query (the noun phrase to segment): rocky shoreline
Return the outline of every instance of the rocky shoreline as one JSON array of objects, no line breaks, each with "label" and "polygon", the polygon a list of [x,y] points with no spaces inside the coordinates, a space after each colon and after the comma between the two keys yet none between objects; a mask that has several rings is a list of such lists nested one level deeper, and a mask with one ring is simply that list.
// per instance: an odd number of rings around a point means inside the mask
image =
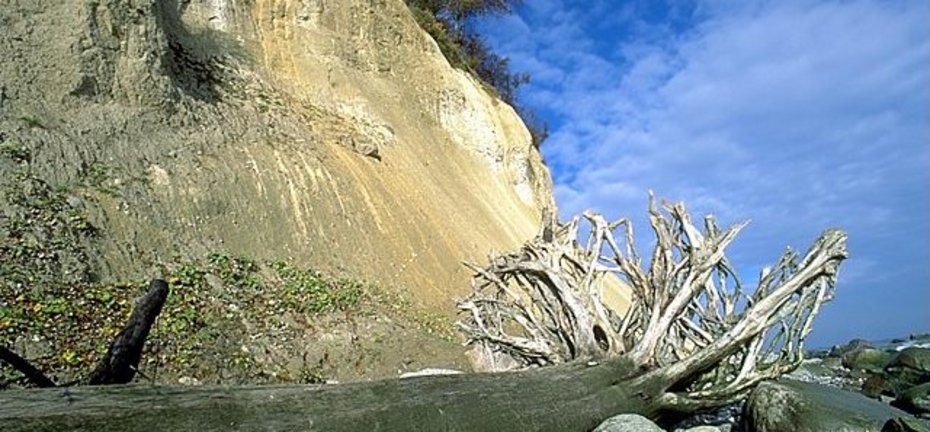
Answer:
[{"label": "rocky shoreline", "polygon": [[652,431],[697,432],[759,432],[872,431],[877,432],[930,431],[930,334],[916,334],[905,338],[874,342],[858,339],[828,349],[810,351],[807,358],[796,370],[777,381],[763,383],[754,389],[746,401],[719,409],[660,426],[640,416],[627,414],[614,417],[599,426],[595,432]]}]

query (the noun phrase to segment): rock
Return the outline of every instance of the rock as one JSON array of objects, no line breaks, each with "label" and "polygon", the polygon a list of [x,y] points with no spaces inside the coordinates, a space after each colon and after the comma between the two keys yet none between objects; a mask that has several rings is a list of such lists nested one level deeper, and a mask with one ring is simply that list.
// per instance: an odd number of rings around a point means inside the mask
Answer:
[{"label": "rock", "polygon": [[926,383],[909,388],[906,390],[896,399],[891,404],[906,411],[917,415],[926,414],[930,414],[930,383]]},{"label": "rock", "polygon": [[834,357],[841,357],[850,352],[859,350],[867,348],[874,348],[874,346],[869,342],[863,339],[854,339],[844,345],[836,345],[832,347],[828,354],[829,356]]},{"label": "rock", "polygon": [[721,432],[720,428],[715,426],[703,425],[704,426],[699,426],[679,431],[682,432]]},{"label": "rock", "polygon": [[811,382],[830,385],[836,387],[846,387],[850,385],[848,375],[848,371],[841,366],[839,358],[829,357],[825,359],[816,358],[804,360],[799,367],[787,375],[788,378],[800,381]]},{"label": "rock", "polygon": [[737,424],[744,408],[742,403],[736,403],[717,408],[711,411],[701,412],[687,417],[673,425],[669,430],[684,431],[690,431],[703,426],[728,427],[733,424]]},{"label": "rock", "polygon": [[201,383],[198,379],[191,377],[190,377],[185,376],[178,379],[178,383],[182,385],[189,386],[196,386],[201,385]]},{"label": "rock", "polygon": [[930,381],[930,348],[910,347],[901,351],[891,358],[885,369],[886,373],[898,381],[912,385],[921,384]]},{"label": "rock", "polygon": [[930,375],[930,348],[910,347],[899,352],[891,359],[887,365],[887,369],[898,368],[907,368]]},{"label": "rock", "polygon": [[67,204],[71,207],[75,209],[80,210],[84,209],[84,203],[82,199],[74,195],[68,195],[66,199]]},{"label": "rock", "polygon": [[861,393],[871,398],[879,398],[883,395],[893,396],[895,393],[894,387],[890,381],[884,376],[880,374],[875,374],[868,377],[863,383],[861,387]]},{"label": "rock", "polygon": [[27,359],[48,358],[57,355],[56,347],[48,340],[34,334],[29,336],[23,335],[18,336],[11,348],[24,358]]},{"label": "rock", "polygon": [[635,414],[622,414],[610,418],[599,425],[593,432],[663,432],[663,430],[649,419]]},{"label": "rock", "polygon": [[815,358],[805,360],[794,370],[788,373],[789,378],[800,381],[813,382],[824,384],[832,384],[836,379],[838,363],[828,367],[827,364],[823,359]]},{"label": "rock", "polygon": [[823,359],[822,360],[822,365],[827,368],[833,369],[837,369],[842,367],[842,360],[837,357],[828,357]]},{"label": "rock", "polygon": [[764,382],[751,392],[746,404],[743,417],[746,430],[752,432],[769,432],[868,431],[877,432],[888,420],[897,416],[908,416],[905,412],[859,394],[823,385],[789,380],[781,380],[777,382]]},{"label": "rock", "polygon": [[829,350],[825,349],[805,349],[804,357],[808,359],[821,358],[825,357],[829,355]]},{"label": "rock", "polygon": [[910,417],[899,417],[890,420],[883,426],[880,432],[930,432],[930,427],[926,423]]},{"label": "rock", "polygon": [[877,372],[883,370],[892,358],[893,354],[885,351],[871,348],[863,348],[846,353],[842,358],[842,365],[852,370],[863,370]]}]

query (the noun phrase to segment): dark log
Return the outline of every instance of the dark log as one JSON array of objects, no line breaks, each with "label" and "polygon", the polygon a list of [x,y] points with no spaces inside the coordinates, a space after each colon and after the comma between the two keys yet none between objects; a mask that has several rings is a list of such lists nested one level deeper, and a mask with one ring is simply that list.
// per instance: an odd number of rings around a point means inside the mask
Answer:
[{"label": "dark log", "polygon": [[519,372],[419,377],[337,385],[302,385],[234,387],[166,387],[141,385],[19,390],[0,392],[0,429],[6,432],[25,431],[253,431],[471,431],[590,431],[604,420],[619,413],[630,411],[655,418],[662,407],[660,396],[668,382],[662,375],[638,373],[628,360],[617,359],[597,366],[575,363]]},{"label": "dark log", "polygon": [[44,388],[57,386],[57,385],[41,371],[16,353],[4,346],[0,345],[0,361],[5,362],[24,375],[27,380],[36,386]]},{"label": "dark log", "polygon": [[144,344],[157,317],[160,313],[169,293],[168,284],[162,279],[153,279],[150,284],[148,292],[137,301],[127,323],[110,344],[106,354],[88,378],[88,385],[102,385],[123,384],[131,382],[135,375],[142,353]]}]

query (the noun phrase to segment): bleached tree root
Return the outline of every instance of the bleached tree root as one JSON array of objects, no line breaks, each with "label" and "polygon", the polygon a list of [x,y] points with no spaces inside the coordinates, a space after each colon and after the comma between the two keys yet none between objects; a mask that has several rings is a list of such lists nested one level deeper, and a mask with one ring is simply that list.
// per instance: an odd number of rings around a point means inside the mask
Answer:
[{"label": "bleached tree root", "polygon": [[[599,360],[624,357],[636,367],[665,377],[675,391],[663,396],[666,405],[689,410],[728,403],[739,399],[759,381],[779,376],[798,366],[803,358],[803,343],[822,304],[832,298],[839,264],[846,257],[845,232],[827,229],[803,257],[789,249],[773,267],[764,269],[755,290],[747,294],[724,252],[747,222],[721,230],[711,215],[705,218],[703,231],[695,226],[683,203],[667,204],[660,210],[650,195],[649,216],[657,242],[647,269],[635,249],[632,225],[624,218],[609,224],[602,216],[588,212],[564,225],[549,228],[516,252],[491,258],[488,267],[469,266],[475,271],[472,295],[459,304],[464,314],[458,325],[472,343],[509,355],[524,367],[544,366],[578,360]],[[632,290],[632,304],[622,315],[604,305],[599,288],[605,279],[615,278]],[[583,244],[578,237],[584,231],[588,233]]]}]

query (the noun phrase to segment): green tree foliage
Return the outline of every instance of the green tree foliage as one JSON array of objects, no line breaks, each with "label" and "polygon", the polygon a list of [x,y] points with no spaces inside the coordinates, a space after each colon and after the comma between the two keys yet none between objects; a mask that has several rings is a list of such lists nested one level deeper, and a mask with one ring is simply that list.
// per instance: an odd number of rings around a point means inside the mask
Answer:
[{"label": "green tree foliage", "polygon": [[469,71],[495,90],[502,100],[515,107],[531,132],[533,143],[537,148],[548,136],[548,125],[533,112],[517,102],[516,98],[518,87],[529,82],[530,76],[525,73],[515,73],[510,70],[509,59],[493,52],[476,32],[468,27],[469,19],[488,14],[509,13],[521,0],[407,0],[407,4],[413,12],[420,26],[432,36],[445,56],[453,66]]}]

